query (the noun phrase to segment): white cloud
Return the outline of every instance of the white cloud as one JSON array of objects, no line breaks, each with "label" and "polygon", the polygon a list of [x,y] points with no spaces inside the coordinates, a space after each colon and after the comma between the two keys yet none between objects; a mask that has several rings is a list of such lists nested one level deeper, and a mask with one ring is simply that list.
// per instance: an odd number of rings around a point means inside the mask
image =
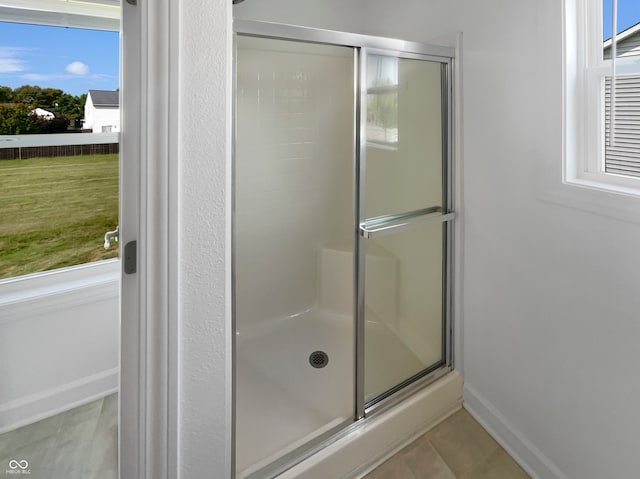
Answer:
[{"label": "white cloud", "polygon": [[13,73],[26,70],[27,66],[26,61],[18,57],[31,50],[30,48],[0,46],[0,73]]},{"label": "white cloud", "polygon": [[67,78],[69,75],[53,74],[47,74],[29,73],[27,74],[21,75],[21,79],[22,78],[29,81],[46,81],[50,80]]},{"label": "white cloud", "polygon": [[65,67],[65,72],[69,74],[74,75],[83,76],[89,74],[89,66],[84,63],[79,61],[76,61],[69,64]]},{"label": "white cloud", "polygon": [[23,71],[25,68],[25,62],[21,60],[17,59],[9,58],[0,58],[0,73],[10,73]]},{"label": "white cloud", "polygon": [[[36,82],[40,82],[58,80],[64,80],[77,79],[78,75],[65,74],[61,73],[26,73],[19,76],[21,78],[28,81]],[[85,76],[86,79],[95,81],[102,82],[110,80],[114,78],[112,75],[104,74],[90,74]]]}]

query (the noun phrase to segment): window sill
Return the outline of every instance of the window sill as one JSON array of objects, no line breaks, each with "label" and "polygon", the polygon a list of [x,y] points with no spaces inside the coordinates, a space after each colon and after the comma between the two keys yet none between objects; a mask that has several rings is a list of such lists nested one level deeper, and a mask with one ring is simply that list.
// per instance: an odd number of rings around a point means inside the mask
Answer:
[{"label": "window sill", "polygon": [[29,314],[36,314],[95,301],[99,301],[117,296],[119,291],[120,259],[112,259],[93,263],[18,277],[0,281],[0,323],[12,321]]},{"label": "window sill", "polygon": [[574,185],[577,187],[585,188],[615,195],[629,196],[636,198],[640,198],[640,179],[620,177],[616,175],[611,175],[611,181],[607,181],[610,175],[585,173],[583,176],[575,178],[565,179],[565,184]]},{"label": "window sill", "polygon": [[616,185],[588,178],[570,178],[563,181],[545,181],[546,186],[539,198],[544,201],[585,211],[594,214],[634,223],[640,223],[640,189]]}]

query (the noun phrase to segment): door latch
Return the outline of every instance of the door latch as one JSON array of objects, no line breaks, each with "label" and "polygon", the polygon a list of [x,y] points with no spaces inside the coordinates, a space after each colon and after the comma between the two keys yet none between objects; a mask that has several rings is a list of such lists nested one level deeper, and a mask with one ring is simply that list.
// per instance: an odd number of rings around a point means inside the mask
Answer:
[{"label": "door latch", "polygon": [[124,252],[124,272],[127,274],[133,274],[137,272],[137,243],[135,240],[129,242],[125,245]]}]

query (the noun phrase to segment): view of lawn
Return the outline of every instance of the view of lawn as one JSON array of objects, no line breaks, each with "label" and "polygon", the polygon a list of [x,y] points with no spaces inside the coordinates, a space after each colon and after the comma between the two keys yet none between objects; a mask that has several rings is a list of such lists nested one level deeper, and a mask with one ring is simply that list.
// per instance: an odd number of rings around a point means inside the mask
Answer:
[{"label": "view of lawn", "polygon": [[118,154],[0,161],[0,279],[90,262],[103,259],[117,257],[117,243],[108,250],[103,250],[104,232],[115,229],[118,222]]}]

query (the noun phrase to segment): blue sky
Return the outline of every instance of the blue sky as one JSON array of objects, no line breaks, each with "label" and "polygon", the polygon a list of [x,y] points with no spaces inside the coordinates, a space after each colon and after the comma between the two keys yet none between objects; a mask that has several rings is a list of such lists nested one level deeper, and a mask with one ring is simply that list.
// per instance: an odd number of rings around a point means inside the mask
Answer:
[{"label": "blue sky", "polygon": [[119,33],[110,32],[6,23],[0,21],[0,84],[14,88],[26,84],[37,85],[43,88],[58,88],[73,95],[81,95],[89,89],[116,90],[119,86]]},{"label": "blue sky", "polygon": [[[618,33],[640,22],[640,0],[618,0],[617,2],[618,16],[617,21]],[[612,20],[611,11],[612,0],[603,0],[603,17],[604,39],[609,39],[611,35]]]}]

